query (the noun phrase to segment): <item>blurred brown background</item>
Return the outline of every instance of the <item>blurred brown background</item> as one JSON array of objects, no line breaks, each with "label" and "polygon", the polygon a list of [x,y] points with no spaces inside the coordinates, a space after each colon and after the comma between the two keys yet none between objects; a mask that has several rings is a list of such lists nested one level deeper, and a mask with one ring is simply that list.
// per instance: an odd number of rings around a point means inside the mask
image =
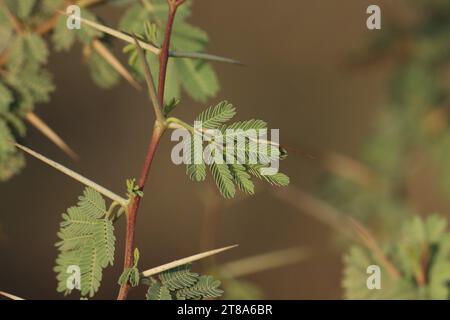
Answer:
[{"label": "blurred brown background", "polygon": [[[250,0],[196,0],[192,21],[208,31],[211,38],[210,52],[239,59],[248,66],[243,67],[215,64],[223,90],[210,104],[225,98],[236,105],[239,119],[257,117],[267,120],[272,128],[281,128],[282,142],[292,146],[308,145],[341,152],[348,155],[357,155],[360,145],[370,131],[374,115],[384,96],[387,65],[355,71],[344,66],[353,51],[364,45],[374,33],[366,29],[366,7],[371,4],[380,4],[384,10],[402,17],[405,1],[330,0],[286,0],[272,1]],[[113,90],[101,90],[94,85],[82,64],[79,48],[68,54],[54,54],[50,60],[58,88],[50,104],[37,106],[36,112],[52,126],[81,156],[81,162],[72,163],[35,130],[31,129],[26,144],[119,193],[125,193],[125,179],[139,175],[149,137],[153,114],[144,92],[139,93],[125,83]],[[313,253],[308,260],[295,265],[256,274],[246,278],[262,288],[268,299],[341,299],[341,254],[331,242],[333,238],[329,229],[290,206],[272,197],[267,191],[262,190],[255,197],[226,206],[222,211],[216,247],[238,243],[240,247],[218,257],[218,262],[227,261],[273,250],[297,246],[307,246]],[[33,159],[28,158],[28,165],[22,174],[7,183],[0,185],[0,288],[26,298],[62,298],[55,291],[56,283],[53,268],[56,252],[54,245],[61,213],[75,202],[83,187]],[[185,173],[185,168],[173,165],[170,160],[171,143],[166,135],[154,163],[138,220],[137,245],[141,252],[141,267],[151,267],[202,251],[201,230],[206,209],[201,197],[207,192],[205,186],[190,182]],[[306,158],[294,151],[281,167],[291,178],[291,183],[305,190],[313,190],[322,171],[316,160]],[[121,270],[123,254],[122,245],[124,230],[122,220],[116,231],[118,242],[115,267],[106,271],[98,298],[115,298],[118,288],[116,282]],[[185,99],[178,111],[179,117],[192,120],[205,106]],[[117,9],[98,9],[99,13],[112,25],[120,13]],[[134,289],[131,298],[142,298],[142,292]]]}]

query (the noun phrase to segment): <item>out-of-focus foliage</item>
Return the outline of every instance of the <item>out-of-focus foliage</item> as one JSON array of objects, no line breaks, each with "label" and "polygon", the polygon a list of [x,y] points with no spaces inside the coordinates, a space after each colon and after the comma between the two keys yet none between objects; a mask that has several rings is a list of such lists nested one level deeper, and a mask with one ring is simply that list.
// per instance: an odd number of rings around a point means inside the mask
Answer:
[{"label": "out-of-focus foliage", "polygon": [[[364,145],[360,160],[372,170],[376,179],[368,186],[363,186],[352,181],[337,177],[330,177],[327,181],[323,193],[328,200],[346,213],[356,217],[378,232],[379,236],[395,235],[395,231],[414,210],[413,205],[408,197],[407,186],[412,173],[424,163],[431,163],[436,173],[435,181],[450,195],[450,155],[447,151],[450,146],[450,131],[447,125],[448,111],[448,89],[446,85],[444,69],[450,60],[450,45],[447,39],[450,37],[450,20],[446,18],[450,15],[449,1],[414,1],[418,17],[413,24],[406,26],[391,25],[387,19],[383,20],[384,25],[376,46],[372,47],[371,55],[395,53],[396,63],[388,84],[389,94],[386,104],[380,111],[381,115],[372,135]],[[396,47],[408,48],[400,51],[388,49]],[[426,161],[416,161],[420,158]]]},{"label": "out-of-focus foliage", "polygon": [[[351,248],[345,259],[345,274],[343,282],[347,297],[353,299],[449,299],[449,236],[445,231],[447,224],[445,219],[433,216],[424,221],[415,216],[416,204],[408,191],[415,171],[431,167],[435,175],[433,180],[438,188],[450,195],[450,131],[448,125],[448,115],[449,109],[448,88],[445,71],[450,61],[450,1],[439,1],[418,0],[410,2],[418,17],[406,26],[396,24],[384,18],[381,34],[371,47],[370,56],[390,56],[395,62],[388,85],[389,93],[385,106],[380,110],[381,114],[371,136],[364,145],[360,159],[372,172],[374,179],[367,185],[337,177],[329,177],[322,192],[330,202],[344,212],[358,219],[371,229],[382,244],[383,252],[399,271],[400,278],[391,277],[382,262],[369,250],[355,246]],[[373,263],[382,266],[382,290],[369,290],[366,286],[366,268]],[[404,231],[398,234],[400,227]]]},{"label": "out-of-focus foliage", "polygon": [[[450,299],[450,233],[446,232],[447,222],[445,218],[435,215],[424,220],[416,216],[405,222],[400,233],[396,235],[397,241],[387,243],[384,247],[384,255],[395,267],[399,271],[399,276],[393,276],[374,253],[360,246],[352,246],[345,257],[345,267],[343,285],[346,291],[346,297],[350,299]],[[371,265],[379,265],[381,269],[381,289],[368,289],[366,283],[368,277],[367,267]]]}]

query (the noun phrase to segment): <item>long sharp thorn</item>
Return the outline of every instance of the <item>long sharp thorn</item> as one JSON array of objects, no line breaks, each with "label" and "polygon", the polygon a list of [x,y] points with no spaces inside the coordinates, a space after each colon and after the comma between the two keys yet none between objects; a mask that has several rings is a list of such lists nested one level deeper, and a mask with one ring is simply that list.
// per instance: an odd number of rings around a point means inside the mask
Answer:
[{"label": "long sharp thorn", "polygon": [[232,64],[240,66],[245,66],[245,64],[237,60],[229,58],[201,52],[194,52],[174,51],[170,51],[168,56],[175,58],[188,58],[195,59],[212,61],[217,62]]},{"label": "long sharp thorn", "polygon": [[[170,57],[179,58],[189,58],[205,60],[219,62],[228,63],[238,65],[243,65],[242,63],[236,60],[205,53],[197,52],[183,52],[171,51],[169,54]],[[114,29],[84,18],[75,16],[70,16],[75,19],[95,29],[131,44],[134,44],[134,40],[132,36],[124,32],[120,31]],[[142,49],[149,51],[159,56],[161,49],[155,46],[140,39],[138,41]],[[68,14],[62,11],[58,11],[61,15],[69,16]]]},{"label": "long sharp thorn", "polygon": [[141,90],[142,88],[140,85],[133,77],[130,73],[121,63],[110,51],[107,47],[104,46],[100,40],[94,39],[92,43],[93,47],[97,52],[101,56],[126,80],[130,83],[130,85],[137,89],[137,90]]},{"label": "long sharp thorn", "polygon": [[170,263],[159,266],[142,272],[143,277],[149,277],[174,268],[183,265],[199,260],[212,256],[237,247],[237,245],[232,245],[234,246],[230,246],[218,249],[213,250],[198,254],[185,258],[174,261]]},{"label": "long sharp thorn", "polygon": [[77,153],[73,151],[73,150],[58,134],[45,123],[42,119],[32,112],[28,112],[26,116],[27,121],[32,125],[53,143],[71,158],[72,160],[77,161],[80,159]]},{"label": "long sharp thorn", "polygon": [[[134,45],[134,38],[129,35],[117,30],[108,27],[81,17],[75,16],[71,16],[71,17],[95,29],[127,42]],[[140,40],[139,43],[143,49],[150,51],[158,55],[160,51],[160,49],[150,44]],[[68,16],[68,14],[62,11],[58,12],[63,15]]]},{"label": "long sharp thorn", "polygon": [[24,299],[19,297],[2,291],[0,291],[0,295],[10,299],[13,300],[26,300]]}]

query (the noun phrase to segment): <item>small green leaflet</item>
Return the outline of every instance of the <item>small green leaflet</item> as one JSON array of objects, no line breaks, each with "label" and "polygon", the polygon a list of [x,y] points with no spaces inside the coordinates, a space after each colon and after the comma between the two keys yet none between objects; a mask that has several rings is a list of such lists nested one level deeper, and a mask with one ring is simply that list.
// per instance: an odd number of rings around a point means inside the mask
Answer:
[{"label": "small green leaflet", "polygon": [[186,264],[164,272],[158,275],[158,279],[152,278],[147,279],[146,283],[150,286],[146,296],[148,300],[196,300],[216,298],[220,297],[224,292],[219,288],[222,283],[211,276],[202,276],[191,271],[191,264]]},{"label": "small green leaflet", "polygon": [[138,269],[138,265],[140,257],[139,249],[135,248],[134,253],[134,263],[133,267],[129,268],[125,268],[119,279],[118,284],[122,286],[128,283],[133,287],[135,287],[139,285],[140,281],[140,273]]}]

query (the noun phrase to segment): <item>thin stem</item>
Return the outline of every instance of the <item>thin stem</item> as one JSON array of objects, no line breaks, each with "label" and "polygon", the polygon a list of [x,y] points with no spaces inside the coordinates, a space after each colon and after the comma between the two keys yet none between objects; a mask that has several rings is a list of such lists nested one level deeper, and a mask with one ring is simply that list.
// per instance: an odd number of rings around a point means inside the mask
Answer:
[{"label": "thin stem", "polygon": [[[161,124],[162,119],[158,119],[158,109],[160,112],[164,97],[164,87],[162,87],[162,91],[158,91],[158,99],[152,98],[154,88],[150,70],[146,62],[145,57],[140,49],[140,43],[135,37],[133,40],[137,45],[138,51],[140,51],[140,57],[146,68],[146,78],[149,89],[149,94],[154,106],[156,119],[151,138],[138,185],[143,192],[155,154],[161,138],[167,127],[165,119]],[[134,197],[129,208],[127,218],[127,225],[124,260],[124,269],[133,267],[134,261],[134,243],[137,215],[142,197]],[[168,59],[168,49],[170,46],[170,35],[177,7],[185,1],[179,1],[175,2],[168,0],[169,6],[169,12],[172,12],[171,23],[167,23],[166,30],[165,49],[160,53]],[[120,300],[126,300],[130,287],[127,282],[121,286],[117,299]],[[160,78],[165,83],[167,68],[160,68]]]},{"label": "thin stem", "polygon": [[159,58],[160,66],[159,72],[158,87],[158,93],[159,101],[161,105],[164,103],[164,97],[166,76],[169,56],[170,44],[173,25],[175,19],[176,13],[178,6],[177,2],[172,1],[168,0],[169,10],[166,28],[164,39],[161,51]]},{"label": "thin stem", "polygon": [[[224,57],[214,55],[206,53],[196,52],[172,51],[169,50],[169,57],[197,59],[211,61],[227,63],[238,65],[242,65],[242,63],[236,60]],[[108,34],[116,38],[131,44],[135,44],[132,35],[126,33],[109,27],[87,19],[80,17],[74,16],[73,18],[103,33]],[[139,39],[139,43],[144,50],[149,51],[158,56],[161,56],[162,49],[144,41],[141,39]],[[68,15],[62,11],[58,11],[58,15]]]},{"label": "thin stem", "polygon": [[143,65],[146,82],[147,84],[149,97],[152,103],[157,120],[160,126],[165,126],[166,121],[164,116],[162,112],[162,108],[157,95],[154,83],[152,74],[143,51],[136,36],[133,36],[135,43],[136,47],[140,58]]},{"label": "thin stem", "polygon": [[[134,253],[134,239],[137,213],[139,209],[142,197],[134,197],[129,208],[127,216],[127,224],[124,261],[124,270],[133,266],[134,260],[133,251]],[[148,149],[147,154],[139,181],[139,186],[142,191],[144,189],[155,153],[161,137],[164,131],[162,127],[155,125],[150,143]],[[128,283],[126,283],[121,286],[117,300],[126,300],[130,287]]]}]

